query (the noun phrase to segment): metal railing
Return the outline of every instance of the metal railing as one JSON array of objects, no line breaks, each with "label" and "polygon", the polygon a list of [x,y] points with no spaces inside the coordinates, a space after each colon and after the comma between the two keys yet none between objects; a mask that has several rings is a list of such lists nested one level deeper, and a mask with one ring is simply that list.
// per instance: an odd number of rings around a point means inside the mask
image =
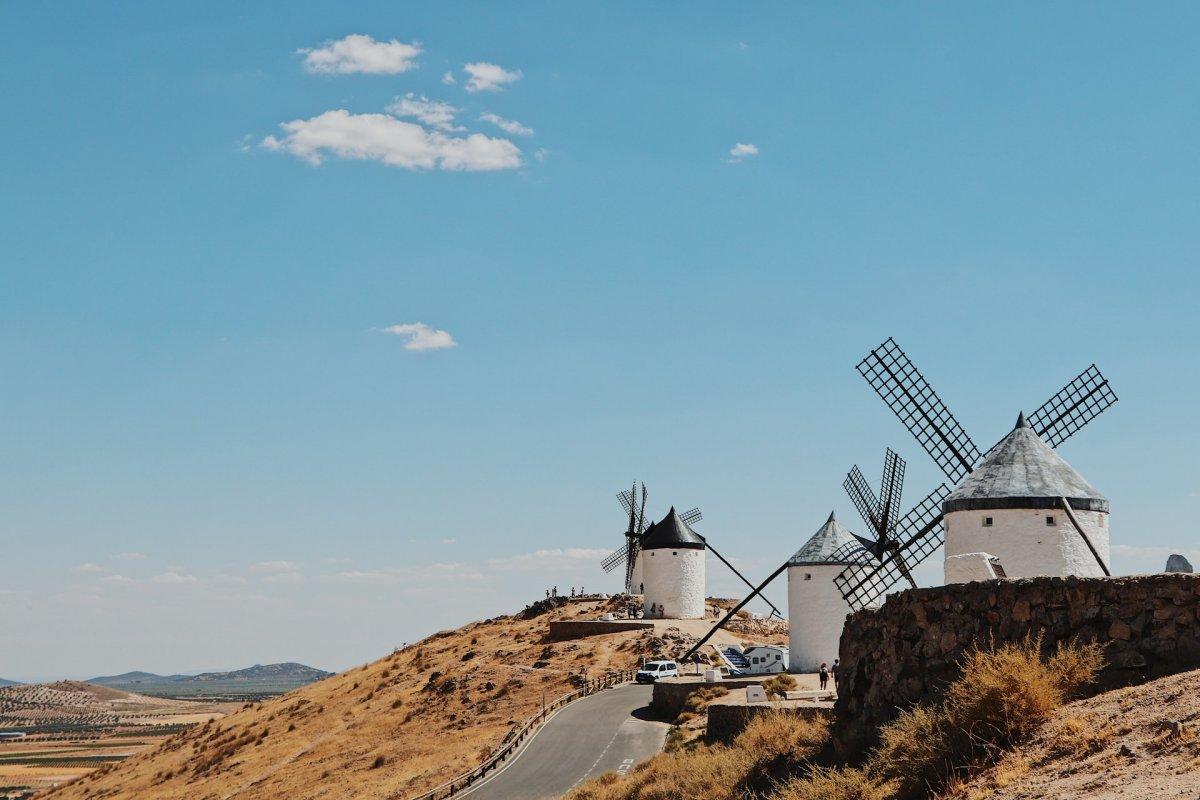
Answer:
[{"label": "metal railing", "polygon": [[[522,744],[544,724],[552,712],[578,699],[630,681],[634,678],[634,670],[607,673],[602,677],[588,681],[579,688],[548,703],[536,713],[509,733],[498,749],[477,767],[409,800],[443,800],[471,787],[500,766],[519,749]],[[403,795],[393,795],[391,800],[399,800]]]}]

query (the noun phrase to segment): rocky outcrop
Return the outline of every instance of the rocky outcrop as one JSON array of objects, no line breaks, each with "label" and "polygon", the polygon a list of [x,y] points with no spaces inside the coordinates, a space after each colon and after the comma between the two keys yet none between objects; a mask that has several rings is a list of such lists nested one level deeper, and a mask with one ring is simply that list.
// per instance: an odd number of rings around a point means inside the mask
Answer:
[{"label": "rocky outcrop", "polygon": [[890,596],[880,609],[861,611],[849,616],[840,643],[841,680],[837,711],[837,735],[845,744],[868,740],[877,726],[892,719],[905,707],[939,699],[946,686],[960,675],[959,665],[966,649],[976,644],[1013,642],[1040,633],[1047,647],[1073,639],[1102,642],[1107,663],[1100,675],[1099,688],[1108,689],[1137,684],[1158,677],[1200,668],[1200,575],[1179,573],[1116,578],[1041,578],[979,582],[905,591]]}]

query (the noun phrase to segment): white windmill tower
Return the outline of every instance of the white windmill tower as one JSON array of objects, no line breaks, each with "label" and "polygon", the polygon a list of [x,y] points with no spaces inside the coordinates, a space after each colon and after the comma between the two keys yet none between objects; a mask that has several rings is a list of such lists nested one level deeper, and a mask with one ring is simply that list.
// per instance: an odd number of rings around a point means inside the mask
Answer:
[{"label": "white windmill tower", "polygon": [[889,337],[856,367],[958,489],[953,492],[944,482],[895,525],[889,548],[879,553],[877,564],[848,566],[836,580],[843,595],[855,608],[879,602],[910,570],[946,543],[946,581],[1009,576],[1108,575],[1108,502],[1052,450],[1116,402],[1118,397],[1093,363],[1027,418],[1022,414],[1015,429],[987,453],[979,449],[906,354]]},{"label": "white windmill tower", "polygon": [[1007,578],[1053,575],[1095,577],[1106,574],[1109,560],[1109,501],[1037,435],[1022,413],[1013,430],[984,457],[978,466],[943,502],[946,542],[945,582],[951,583],[991,576],[980,570],[984,555],[995,557]]},{"label": "white windmill tower", "polygon": [[[661,528],[654,541],[660,544],[683,540],[687,546],[682,549],[694,549],[697,542],[726,566],[747,586],[754,587],[706,538],[690,527],[703,518],[700,509],[693,508],[679,515],[672,506],[666,517],[658,523],[648,526],[645,511],[648,494],[646,487],[635,482],[631,489],[618,493],[617,498],[628,517],[624,545],[609,555],[600,563],[605,572],[611,572],[623,565],[625,569],[625,592],[632,595],[644,595],[644,606],[648,615],[652,607],[659,608],[664,605],[663,592],[671,591],[666,587],[679,582],[660,562],[658,555],[647,555],[647,541],[654,527],[670,522],[670,526]],[[701,610],[697,617],[703,617],[703,572],[701,572]],[[782,616],[778,609],[768,601],[773,616]],[[651,558],[656,559],[652,578],[648,571]],[[679,604],[673,602],[666,607],[674,609]],[[661,579],[663,586],[654,588]],[[703,570],[703,554],[699,559]],[[649,549],[667,549],[656,546]]]},{"label": "white windmill tower", "polygon": [[704,618],[705,614],[706,571],[705,566],[705,540],[689,528],[672,506],[666,517],[648,527],[641,540],[639,560],[642,564],[645,616],[655,618],[682,619]]},{"label": "white windmill tower", "polygon": [[841,524],[832,511],[826,522],[787,563],[789,639],[788,672],[816,672],[822,662],[830,663],[838,656],[840,637],[846,616],[852,609],[833,581],[848,564],[862,563],[871,557],[859,539]]}]

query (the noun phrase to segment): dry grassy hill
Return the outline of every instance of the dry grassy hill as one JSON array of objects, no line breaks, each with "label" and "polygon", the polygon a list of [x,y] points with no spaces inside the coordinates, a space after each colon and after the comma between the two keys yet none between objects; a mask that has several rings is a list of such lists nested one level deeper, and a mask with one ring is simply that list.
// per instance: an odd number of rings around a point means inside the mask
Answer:
[{"label": "dry grassy hill", "polygon": [[230,716],[183,732],[160,747],[45,794],[55,799],[137,798],[141,800],[213,800],[236,797],[245,800],[405,797],[431,787],[479,763],[515,726],[547,701],[568,692],[585,667],[593,678],[606,669],[626,669],[663,644],[648,631],[629,632],[571,642],[549,643],[545,639],[548,620],[595,616],[607,609],[604,601],[563,600],[561,607],[496,618],[431,636],[390,656],[270,700],[248,706]]},{"label": "dry grassy hill", "polygon": [[994,768],[947,796],[947,800],[1108,800],[1136,798],[1190,798],[1200,797],[1200,672],[1189,672],[1074,702],[1060,709],[1031,742],[1006,755]]}]

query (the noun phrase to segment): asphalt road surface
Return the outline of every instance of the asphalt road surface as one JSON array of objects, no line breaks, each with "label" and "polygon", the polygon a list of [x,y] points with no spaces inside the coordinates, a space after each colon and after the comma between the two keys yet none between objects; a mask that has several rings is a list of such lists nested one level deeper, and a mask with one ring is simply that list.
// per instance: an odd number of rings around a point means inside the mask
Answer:
[{"label": "asphalt road surface", "polygon": [[585,779],[610,771],[627,772],[634,764],[659,752],[662,748],[668,728],[668,724],[648,720],[645,713],[651,694],[651,686],[629,685],[614,688],[580,700],[563,708],[536,734],[508,766],[470,792],[458,795],[476,800],[547,800],[560,797]]}]

